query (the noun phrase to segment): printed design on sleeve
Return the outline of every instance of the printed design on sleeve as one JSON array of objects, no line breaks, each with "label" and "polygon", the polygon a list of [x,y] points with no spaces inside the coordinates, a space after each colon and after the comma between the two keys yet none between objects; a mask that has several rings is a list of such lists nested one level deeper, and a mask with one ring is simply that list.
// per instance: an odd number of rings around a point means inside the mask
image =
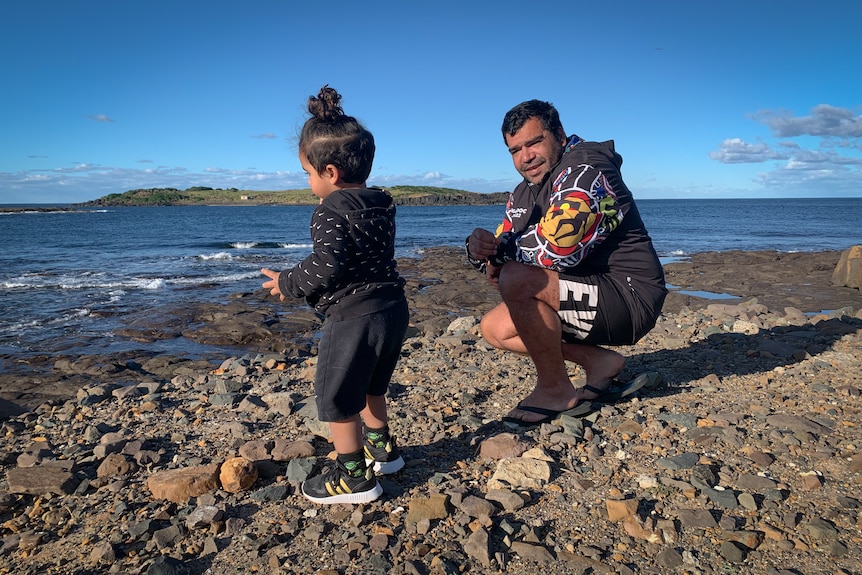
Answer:
[{"label": "printed design on sleeve", "polygon": [[513,193],[510,193],[505,208],[505,214],[504,218],[495,231],[495,236],[499,237],[503,234],[511,231],[514,227],[512,216],[512,211],[514,208],[514,197]]},{"label": "printed design on sleeve", "polygon": [[589,165],[581,165],[574,168],[568,166],[554,181],[548,209],[538,224],[527,229],[517,241],[518,248],[517,261],[558,271],[576,265],[623,221],[615,193],[604,175]]}]

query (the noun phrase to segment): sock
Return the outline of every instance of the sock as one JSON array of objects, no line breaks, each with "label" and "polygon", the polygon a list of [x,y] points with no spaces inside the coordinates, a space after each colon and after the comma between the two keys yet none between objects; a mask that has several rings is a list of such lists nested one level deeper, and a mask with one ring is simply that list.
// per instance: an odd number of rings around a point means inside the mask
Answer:
[{"label": "sock", "polygon": [[360,478],[365,476],[366,470],[366,465],[364,455],[364,451],[361,450],[354,453],[346,454],[339,453],[337,456],[338,461],[341,463],[351,478]]},{"label": "sock", "polygon": [[384,448],[390,439],[390,435],[388,426],[381,427],[383,428],[375,429],[365,427],[365,436],[367,441],[375,448]]}]

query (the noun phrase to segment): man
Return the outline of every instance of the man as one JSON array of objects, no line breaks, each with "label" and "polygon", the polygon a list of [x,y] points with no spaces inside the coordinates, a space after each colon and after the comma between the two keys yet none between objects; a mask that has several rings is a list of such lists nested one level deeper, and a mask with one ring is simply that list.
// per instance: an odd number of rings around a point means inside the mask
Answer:
[{"label": "man", "polygon": [[[667,293],[663,270],[631,194],[619,173],[622,159],[615,151],[613,142],[586,142],[575,136],[567,137],[556,109],[549,103],[533,99],[515,106],[505,116],[501,130],[515,167],[524,179],[509,196],[505,217],[495,233],[477,227],[465,242],[470,263],[486,272],[487,278],[498,285],[503,302],[486,314],[481,323],[483,337],[496,348],[529,355],[536,367],[537,377],[535,388],[503,420],[526,428],[551,421],[564,412],[581,415],[589,412],[594,401],[613,401],[635,390],[614,380],[626,362],[621,354],[601,346],[634,344],[654,326]],[[568,376],[565,360],[582,366],[587,385],[575,389]]]}]

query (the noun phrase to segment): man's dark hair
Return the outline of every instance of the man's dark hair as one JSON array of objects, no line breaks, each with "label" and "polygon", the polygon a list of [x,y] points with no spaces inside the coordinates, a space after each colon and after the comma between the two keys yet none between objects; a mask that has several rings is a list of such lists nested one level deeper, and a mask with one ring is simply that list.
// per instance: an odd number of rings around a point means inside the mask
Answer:
[{"label": "man's dark hair", "polygon": [[505,144],[507,136],[513,136],[531,118],[537,118],[540,122],[543,128],[556,135],[563,130],[558,111],[551,103],[534,99],[520,103],[507,112],[504,118],[502,126],[502,133]]}]

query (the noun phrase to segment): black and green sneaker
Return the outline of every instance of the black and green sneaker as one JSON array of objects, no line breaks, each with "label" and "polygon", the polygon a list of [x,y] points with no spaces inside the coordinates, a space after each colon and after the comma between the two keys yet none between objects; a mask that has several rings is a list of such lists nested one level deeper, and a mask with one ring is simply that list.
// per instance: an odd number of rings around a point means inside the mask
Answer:
[{"label": "black and green sneaker", "polygon": [[333,467],[327,471],[304,482],[301,488],[302,493],[307,499],[320,504],[338,504],[342,503],[353,504],[370,502],[379,498],[383,491],[371,468],[362,465],[362,461],[356,462],[351,461],[346,463],[336,460]]},{"label": "black and green sneaker", "polygon": [[405,463],[399,452],[394,436],[380,430],[373,430],[363,426],[365,460],[368,467],[381,474],[389,474],[397,472],[404,467]]}]

